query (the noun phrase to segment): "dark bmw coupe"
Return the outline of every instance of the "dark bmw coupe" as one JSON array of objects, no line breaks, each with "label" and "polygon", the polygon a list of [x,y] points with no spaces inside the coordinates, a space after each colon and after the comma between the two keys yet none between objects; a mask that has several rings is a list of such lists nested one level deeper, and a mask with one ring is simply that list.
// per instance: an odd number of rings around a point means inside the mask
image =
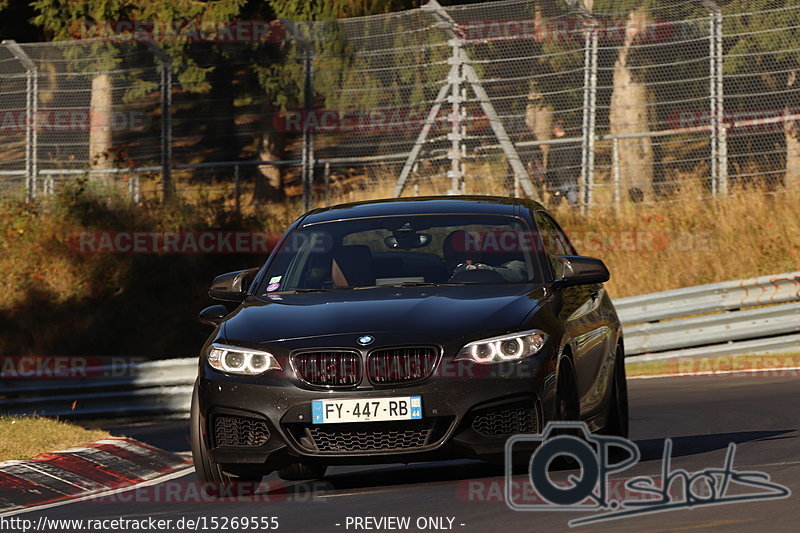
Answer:
[{"label": "dark bmw coupe", "polygon": [[255,481],[274,470],[285,480],[323,477],[327,465],[422,461],[458,458],[497,458],[510,434],[539,433],[550,420],[584,420],[591,430],[628,436],[627,394],[620,323],[603,285],[610,275],[601,260],[579,256],[555,220],[536,202],[511,198],[447,197],[363,202],[313,210],[293,223],[262,267],[218,276],[208,294],[224,304],[203,309],[199,319],[216,327],[201,353],[191,413],[192,450],[198,478],[212,488],[235,486],[237,481]]}]

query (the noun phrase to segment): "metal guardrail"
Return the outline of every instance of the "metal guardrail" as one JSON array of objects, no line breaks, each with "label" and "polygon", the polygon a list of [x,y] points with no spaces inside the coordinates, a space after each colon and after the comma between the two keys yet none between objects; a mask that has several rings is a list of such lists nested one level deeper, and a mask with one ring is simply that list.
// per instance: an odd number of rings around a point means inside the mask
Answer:
[{"label": "metal guardrail", "polygon": [[122,365],[88,367],[80,374],[88,377],[57,377],[45,379],[5,379],[0,386],[0,412],[22,416],[36,415],[52,417],[121,420],[150,417],[185,417],[189,411],[192,388],[197,374],[197,358],[182,358]]},{"label": "metal guardrail", "polygon": [[[731,281],[614,300],[624,328],[627,355],[641,361],[707,356],[774,353],[800,350],[800,272]],[[86,375],[97,377],[4,380],[0,385],[0,413],[88,419],[121,420],[177,417],[184,418],[188,415],[192,388],[197,372],[197,358],[183,358],[105,367],[86,367]]]},{"label": "metal guardrail", "polygon": [[726,355],[770,353],[800,350],[800,302],[800,275],[800,271],[748,279],[730,281],[614,300],[616,308],[624,327],[626,356],[639,356],[636,360],[661,359],[709,355]]}]

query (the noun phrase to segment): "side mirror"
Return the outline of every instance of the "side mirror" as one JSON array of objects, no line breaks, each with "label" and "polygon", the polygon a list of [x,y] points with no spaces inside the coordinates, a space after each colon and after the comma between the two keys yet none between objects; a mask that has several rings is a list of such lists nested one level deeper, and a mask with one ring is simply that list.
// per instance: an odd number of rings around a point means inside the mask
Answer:
[{"label": "side mirror", "polygon": [[571,286],[604,283],[610,279],[610,273],[602,260],[590,257],[580,256],[556,256],[561,268],[561,272],[556,272],[556,281],[563,286]]},{"label": "side mirror", "polygon": [[212,283],[211,287],[208,293],[210,298],[220,301],[235,302],[242,302],[245,298],[249,287],[259,268],[251,269],[228,273],[216,277]]},{"label": "side mirror", "polygon": [[201,311],[197,317],[200,322],[212,326],[218,326],[224,319],[227,316],[228,312],[227,308],[223,305],[218,304],[206,308]]}]

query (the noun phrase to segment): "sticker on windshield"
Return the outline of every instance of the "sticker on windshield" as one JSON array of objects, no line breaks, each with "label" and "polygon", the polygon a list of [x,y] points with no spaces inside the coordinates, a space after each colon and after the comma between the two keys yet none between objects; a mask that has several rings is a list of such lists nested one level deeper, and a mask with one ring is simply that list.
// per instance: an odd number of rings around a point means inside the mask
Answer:
[{"label": "sticker on windshield", "polygon": [[270,279],[269,284],[275,284],[280,282],[282,278],[282,276],[275,276]]},{"label": "sticker on windshield", "polygon": [[280,283],[275,282],[271,282],[266,288],[266,292],[273,292],[279,289],[280,287]]}]

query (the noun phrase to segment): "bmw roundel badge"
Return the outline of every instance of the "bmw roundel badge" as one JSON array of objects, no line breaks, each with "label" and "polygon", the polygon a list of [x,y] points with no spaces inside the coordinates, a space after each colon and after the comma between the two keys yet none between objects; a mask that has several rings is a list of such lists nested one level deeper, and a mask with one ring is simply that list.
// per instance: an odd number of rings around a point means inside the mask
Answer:
[{"label": "bmw roundel badge", "polygon": [[375,338],[369,335],[365,335],[360,337],[357,339],[358,344],[364,346],[368,345],[374,342]]}]

